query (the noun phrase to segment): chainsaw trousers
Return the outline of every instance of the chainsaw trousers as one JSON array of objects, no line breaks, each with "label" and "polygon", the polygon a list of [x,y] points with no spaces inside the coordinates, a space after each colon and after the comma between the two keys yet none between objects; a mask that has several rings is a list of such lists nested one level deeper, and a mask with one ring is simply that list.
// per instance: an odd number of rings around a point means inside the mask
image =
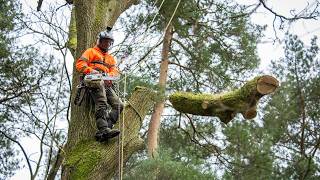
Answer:
[{"label": "chainsaw trousers", "polygon": [[95,106],[95,115],[97,128],[100,130],[108,127],[112,129],[112,125],[116,123],[118,119],[120,114],[122,111],[124,106],[120,99],[117,95],[113,88],[110,86],[106,86],[105,84],[101,84],[99,87],[95,88],[90,88],[90,94],[94,102]]}]

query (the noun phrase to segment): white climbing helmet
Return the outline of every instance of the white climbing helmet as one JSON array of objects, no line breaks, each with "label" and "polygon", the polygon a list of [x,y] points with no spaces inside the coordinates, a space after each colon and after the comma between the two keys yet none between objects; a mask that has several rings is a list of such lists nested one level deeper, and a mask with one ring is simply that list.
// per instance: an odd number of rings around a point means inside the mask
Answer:
[{"label": "white climbing helmet", "polygon": [[111,27],[107,27],[107,29],[103,31],[102,31],[99,33],[97,38],[99,39],[97,40],[104,39],[108,39],[112,40],[113,43],[114,41],[113,35],[111,30],[112,28]]}]

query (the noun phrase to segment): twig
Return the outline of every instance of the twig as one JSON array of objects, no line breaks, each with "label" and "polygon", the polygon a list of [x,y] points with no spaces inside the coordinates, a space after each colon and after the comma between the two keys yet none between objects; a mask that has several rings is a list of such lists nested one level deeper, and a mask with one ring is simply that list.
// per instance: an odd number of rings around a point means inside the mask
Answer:
[{"label": "twig", "polygon": [[23,147],[19,142],[12,138],[2,131],[0,129],[0,131],[6,138],[15,143],[19,146],[22,151],[27,162],[28,168],[30,173],[30,177],[33,177],[32,167],[31,166],[30,161]]}]

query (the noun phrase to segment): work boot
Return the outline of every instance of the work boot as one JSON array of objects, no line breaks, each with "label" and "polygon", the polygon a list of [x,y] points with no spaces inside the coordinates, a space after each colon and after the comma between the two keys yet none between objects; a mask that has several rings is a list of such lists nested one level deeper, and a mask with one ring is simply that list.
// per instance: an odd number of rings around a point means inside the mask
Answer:
[{"label": "work boot", "polygon": [[114,125],[118,121],[119,117],[119,115],[120,115],[123,108],[123,106],[121,106],[121,108],[119,110],[113,109],[108,113],[108,125],[109,125],[108,127],[112,129]]},{"label": "work boot", "polygon": [[95,139],[100,142],[102,142],[117,136],[120,134],[120,131],[116,129],[111,129],[107,127],[104,128],[99,130],[98,131],[95,136]]},{"label": "work boot", "polygon": [[108,124],[108,128],[113,129],[114,128],[114,124],[117,123],[109,119],[107,120]]}]

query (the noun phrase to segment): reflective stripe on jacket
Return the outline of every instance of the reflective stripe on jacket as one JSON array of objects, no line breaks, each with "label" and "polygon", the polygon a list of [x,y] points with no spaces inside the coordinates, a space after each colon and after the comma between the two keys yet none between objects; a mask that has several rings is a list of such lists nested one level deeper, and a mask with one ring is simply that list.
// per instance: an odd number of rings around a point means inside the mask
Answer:
[{"label": "reflective stripe on jacket", "polygon": [[96,47],[87,49],[77,61],[76,64],[76,69],[80,72],[86,74],[90,73],[93,69],[97,70],[101,72],[104,72],[111,76],[117,76],[119,73],[117,66],[116,68],[116,63],[117,63],[113,56],[112,56],[106,52],[107,53],[102,52],[99,47],[95,46]]}]

